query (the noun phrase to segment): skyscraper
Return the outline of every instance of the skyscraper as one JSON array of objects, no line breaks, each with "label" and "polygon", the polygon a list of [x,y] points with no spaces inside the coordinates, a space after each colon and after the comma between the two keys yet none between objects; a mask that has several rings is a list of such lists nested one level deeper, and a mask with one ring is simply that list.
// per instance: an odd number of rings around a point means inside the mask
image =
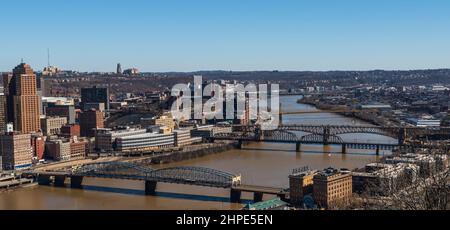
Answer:
[{"label": "skyscraper", "polygon": [[11,78],[7,76],[5,88],[8,88],[8,114],[14,125],[15,130],[24,133],[38,132],[40,130],[39,107],[39,97],[37,93],[36,75],[28,64],[22,63],[13,70]]},{"label": "skyscraper", "polygon": [[122,74],[122,68],[120,63],[118,63],[117,66],[117,74]]},{"label": "skyscraper", "polygon": [[7,108],[6,97],[3,92],[0,92],[0,134],[4,133],[6,131],[7,117]]},{"label": "skyscraper", "polygon": [[12,74],[10,73],[5,73],[7,74],[3,74],[3,78],[4,94],[6,98],[6,123],[11,122],[11,124],[14,120],[13,105],[13,96],[14,84],[12,84]]}]

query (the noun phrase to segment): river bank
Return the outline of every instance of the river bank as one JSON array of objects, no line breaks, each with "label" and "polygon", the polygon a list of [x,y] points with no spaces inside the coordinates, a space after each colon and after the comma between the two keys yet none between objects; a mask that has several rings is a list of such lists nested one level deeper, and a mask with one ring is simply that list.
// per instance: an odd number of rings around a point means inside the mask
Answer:
[{"label": "river bank", "polygon": [[148,157],[144,157],[136,159],[128,160],[128,162],[143,164],[145,165],[166,164],[185,161],[199,158],[211,155],[218,154],[237,148],[234,143],[216,143],[214,144],[204,144],[199,148],[195,148],[182,151],[173,152],[168,154],[152,156]]},{"label": "river bank", "polygon": [[382,118],[381,118],[375,113],[371,111],[364,112],[360,111],[353,110],[346,106],[334,105],[320,103],[314,100],[306,98],[302,98],[297,101],[298,104],[303,104],[312,106],[317,109],[322,111],[327,112],[335,113],[342,116],[353,119],[357,119],[361,121],[369,123],[376,126],[386,126],[387,122]]}]

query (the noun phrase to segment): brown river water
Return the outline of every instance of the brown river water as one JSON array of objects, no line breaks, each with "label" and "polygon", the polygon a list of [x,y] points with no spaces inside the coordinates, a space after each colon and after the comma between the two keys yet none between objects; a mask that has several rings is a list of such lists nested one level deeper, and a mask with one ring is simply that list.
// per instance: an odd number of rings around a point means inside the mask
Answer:
[{"label": "brown river water", "polygon": [[[0,193],[0,209],[13,210],[103,210],[114,209],[127,210],[131,209],[136,210],[219,210],[239,209],[245,204],[232,204],[228,202],[229,190],[181,185],[159,183],[157,188],[158,196],[144,196],[144,183],[137,181],[99,179],[85,178],[83,190],[42,186],[36,186]],[[373,151],[357,150],[350,150],[347,155],[339,154],[340,147],[308,146],[302,146],[302,153],[295,153],[295,145],[266,143],[247,144],[243,150],[233,150],[196,159],[170,164],[163,165],[157,167],[190,166],[198,166],[211,168],[242,175],[243,184],[280,187],[288,188],[288,177],[292,170],[299,167],[308,166],[313,169],[321,169],[332,166],[338,168],[346,168],[351,169],[362,167],[366,164],[378,160]],[[367,123],[338,115],[327,113],[303,114],[283,116],[283,124],[324,124],[347,125],[368,125]],[[315,111],[313,107],[296,103],[299,96],[281,97],[283,111]],[[392,138],[375,135],[354,134],[340,136],[349,141],[366,141],[384,143],[396,142]],[[243,193],[243,198],[251,200],[252,194]],[[388,151],[381,154],[390,154]],[[265,195],[265,199],[271,197]]]}]

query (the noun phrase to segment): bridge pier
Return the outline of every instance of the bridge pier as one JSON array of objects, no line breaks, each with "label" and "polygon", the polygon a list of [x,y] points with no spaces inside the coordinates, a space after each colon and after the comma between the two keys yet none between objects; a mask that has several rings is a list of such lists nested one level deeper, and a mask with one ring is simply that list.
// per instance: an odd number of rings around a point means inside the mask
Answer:
[{"label": "bridge pier", "polygon": [[77,189],[81,189],[82,188],[82,184],[84,177],[82,176],[72,176],[71,179],[71,188]]},{"label": "bridge pier", "polygon": [[50,180],[50,176],[44,175],[38,175],[37,180],[39,185],[48,185],[46,186],[50,185],[51,181]]},{"label": "bridge pier", "polygon": [[343,144],[342,147],[342,154],[347,154],[347,148],[346,144]]},{"label": "bridge pier", "polygon": [[296,144],[296,152],[301,152],[301,143],[299,142],[297,143]]},{"label": "bridge pier", "polygon": [[242,192],[239,190],[231,189],[230,196],[230,202],[233,203],[240,203],[241,201],[241,196]]},{"label": "bridge pier", "polygon": [[157,181],[145,181],[145,195],[149,196],[153,196],[157,194],[156,193]]},{"label": "bridge pier", "polygon": [[54,181],[54,185],[57,187],[64,187],[65,185],[66,176],[62,175],[59,175],[54,177],[55,178]]},{"label": "bridge pier", "polygon": [[288,202],[288,200],[286,198],[286,194],[278,194],[277,196],[283,201]]},{"label": "bridge pier", "polygon": [[256,203],[258,202],[262,202],[263,200],[263,193],[259,192],[254,192],[254,197],[253,201]]},{"label": "bridge pier", "polygon": [[242,140],[239,140],[237,146],[238,149],[243,149],[243,147],[244,145]]}]

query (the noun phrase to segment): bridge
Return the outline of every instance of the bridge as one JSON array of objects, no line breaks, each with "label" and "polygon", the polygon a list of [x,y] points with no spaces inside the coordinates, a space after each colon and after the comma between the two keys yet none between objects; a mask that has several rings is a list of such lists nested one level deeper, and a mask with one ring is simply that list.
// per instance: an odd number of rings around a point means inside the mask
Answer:
[{"label": "bridge", "polygon": [[[368,149],[375,150],[378,155],[381,150],[392,150],[396,148],[404,148],[408,147],[407,140],[414,140],[424,136],[445,135],[450,135],[450,127],[433,128],[399,127],[356,126],[322,125],[281,125],[273,130],[263,130],[257,125],[250,126],[238,125],[233,127],[233,133],[222,133],[214,134],[210,139],[211,141],[220,140],[225,140],[238,141],[240,148],[244,142],[265,142],[288,143],[296,144],[296,150],[300,153],[302,144],[309,144],[338,145],[342,146],[342,153],[346,153],[348,149]],[[377,143],[344,141],[340,135],[344,134],[373,134],[385,136],[398,139],[398,143]],[[294,132],[301,132],[306,134],[301,136]]]},{"label": "bridge", "polygon": [[81,189],[84,177],[101,178],[124,180],[136,180],[145,182],[145,195],[156,195],[157,183],[167,183],[230,189],[230,201],[237,203],[241,201],[241,192],[252,192],[255,194],[254,199],[257,202],[262,200],[264,194],[273,194],[285,197],[281,188],[267,188],[255,186],[242,185],[241,180],[241,176],[213,169],[201,167],[178,167],[158,169],[154,169],[131,163],[121,162],[106,162],[102,163],[98,163],[83,165],[60,171],[46,171],[26,172],[22,175],[35,178],[39,185],[54,185],[59,187],[63,187],[67,178],[70,178],[70,187]]}]

